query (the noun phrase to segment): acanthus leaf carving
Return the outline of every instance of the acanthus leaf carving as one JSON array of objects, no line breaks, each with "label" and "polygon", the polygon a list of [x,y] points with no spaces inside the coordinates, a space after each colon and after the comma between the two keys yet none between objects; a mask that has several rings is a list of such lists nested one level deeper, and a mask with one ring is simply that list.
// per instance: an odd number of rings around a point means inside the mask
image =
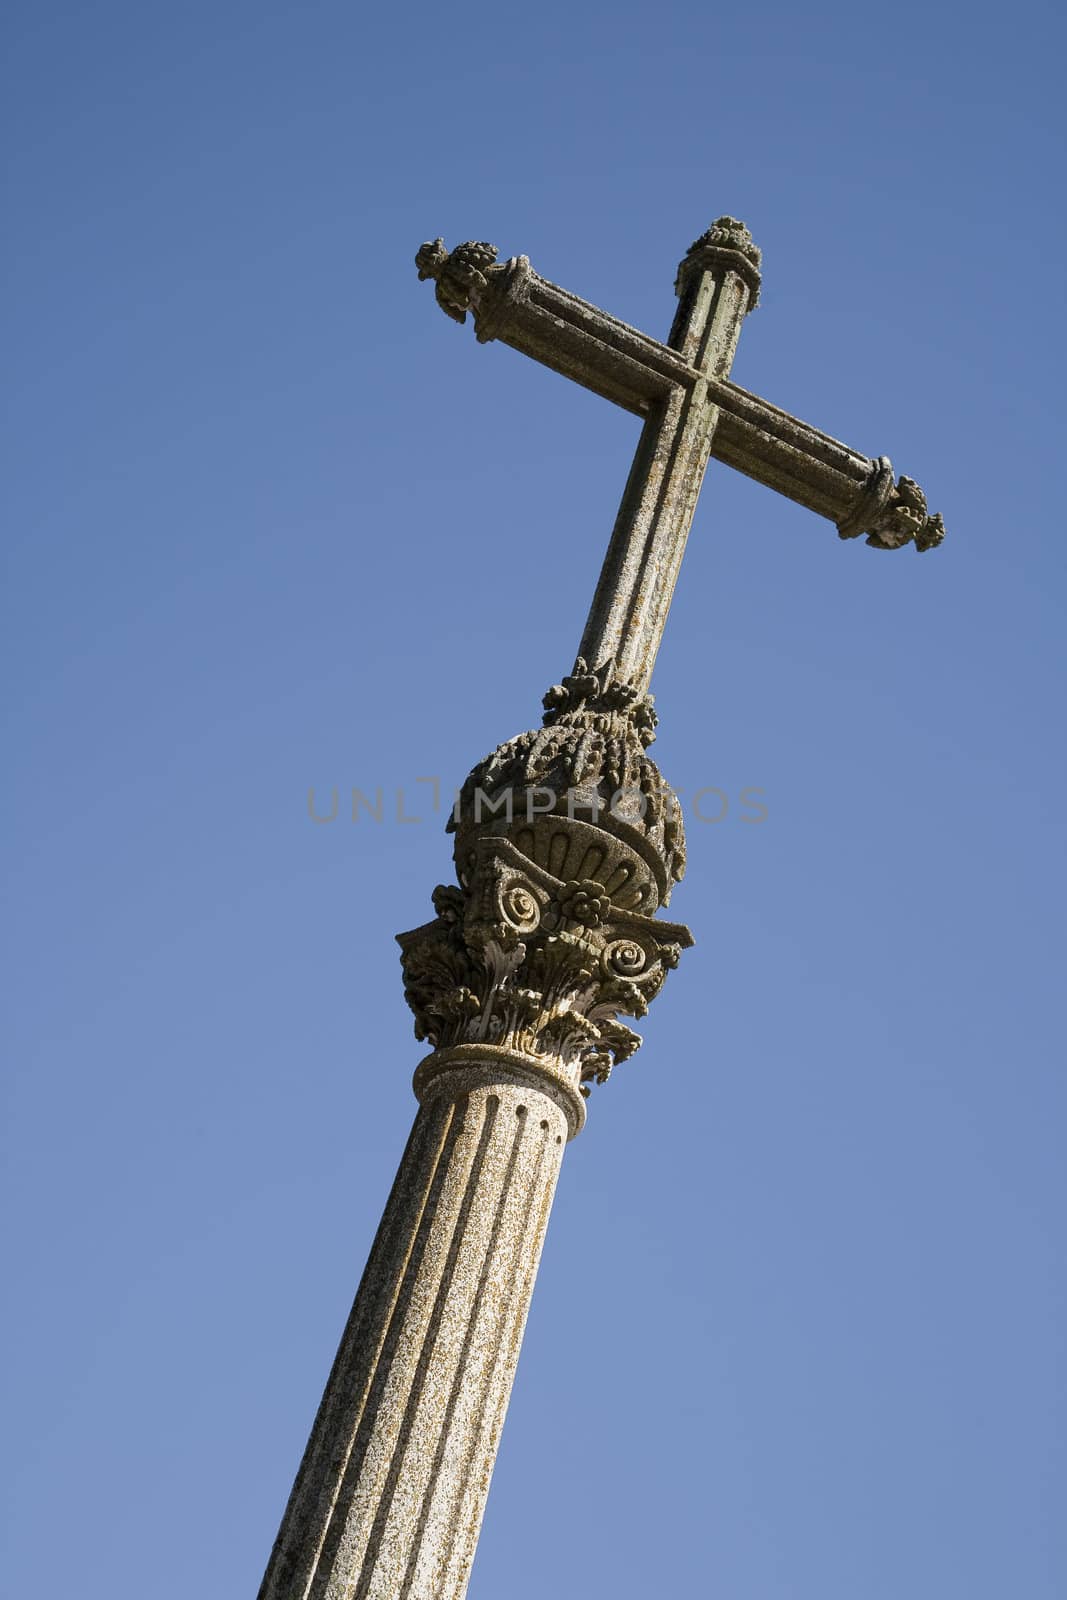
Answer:
[{"label": "acanthus leaf carving", "polygon": [[868,533],[867,544],[879,549],[897,549],[913,541],[920,553],[940,545],[946,535],[941,514],[928,515],[926,496],[916,481],[903,475],[897,481],[893,495],[885,509],[874,521]]},{"label": "acanthus leaf carving", "polygon": [[448,252],[441,237],[422,245],[416,255],[419,280],[435,279],[435,295],[439,305],[451,319],[461,324],[465,322],[467,312],[476,309],[489,284],[491,273],[504,270],[496,266],[498,247],[484,241],[466,241]]},{"label": "acanthus leaf carving", "polygon": [[629,1058],[640,1044],[640,1036],[618,1021],[619,1015],[641,1017],[692,936],[683,925],[663,922],[616,906],[596,880],[561,880],[539,867],[506,838],[485,835],[475,843],[473,867],[463,888],[439,886],[432,895],[437,915],[432,922],[399,936],[407,999],[414,1013],[416,1035],[438,1048],[480,1042],[506,1046],[565,1069],[576,1083],[606,1082],[614,1063]]},{"label": "acanthus leaf carving", "polygon": [[868,481],[859,494],[847,516],[838,523],[838,534],[843,539],[853,539],[865,533],[867,546],[883,550],[897,550],[912,542],[920,553],[937,547],[944,541],[945,529],[942,515],[928,513],[926,496],[916,481],[903,474],[896,480],[889,457],[878,457]]}]

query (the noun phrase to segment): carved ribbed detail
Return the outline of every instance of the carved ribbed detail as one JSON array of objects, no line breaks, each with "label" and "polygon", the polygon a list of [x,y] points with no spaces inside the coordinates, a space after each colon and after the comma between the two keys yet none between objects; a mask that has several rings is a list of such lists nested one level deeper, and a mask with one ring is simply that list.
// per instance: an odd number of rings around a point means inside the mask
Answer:
[{"label": "carved ribbed detail", "polygon": [[[883,515],[864,521],[865,487],[879,463],[727,380],[740,323],[759,300],[761,255],[744,223],[725,215],[692,244],[677,272],[678,311],[666,346],[537,274],[524,256],[497,265],[495,247],[470,240],[449,253],[440,239],[423,245],[416,258],[420,279],[435,278],[437,299],[445,313],[460,323],[471,309],[479,342],[497,338],[653,424],[641,439],[600,588],[579,653],[594,665],[615,658],[626,679],[646,688],[657,640],[632,636],[662,628],[678,568],[671,549],[685,543],[681,525],[688,526],[709,454],[838,524],[843,539],[865,532],[875,549],[936,548],[944,538],[943,520],[927,514],[926,497],[912,479],[899,479]],[[646,557],[629,575],[619,547],[630,540]],[[619,607],[607,604],[618,590]],[[684,438],[696,429],[701,441]]]},{"label": "carved ribbed detail", "polygon": [[[557,1128],[547,1117],[532,1118],[528,1104],[518,1104],[499,1129],[498,1156],[505,1166],[491,1232],[448,1400],[446,1416],[423,1503],[419,1531],[398,1600],[429,1594],[453,1600],[465,1592],[497,1442],[488,1450],[486,1420],[505,1410],[514,1373],[512,1350],[516,1322],[525,1322],[544,1230],[530,1225],[546,1213],[555,1185],[562,1146],[556,1144]],[[443,1470],[449,1449],[454,1452],[453,1471]]]},{"label": "carved ribbed detail", "polygon": [[259,1600],[461,1600],[466,1587],[568,1128],[567,1119],[557,1100],[500,1070],[496,1080],[449,1099],[434,1095],[421,1107],[351,1314],[267,1572]]},{"label": "carved ribbed detail", "polygon": [[496,1352],[494,1368],[484,1388],[484,1403],[455,1523],[455,1534],[441,1590],[442,1600],[461,1600],[467,1585],[524,1331],[559,1169],[556,1140],[549,1129],[539,1147],[537,1166],[520,1249],[515,1262],[516,1275],[507,1320]]}]

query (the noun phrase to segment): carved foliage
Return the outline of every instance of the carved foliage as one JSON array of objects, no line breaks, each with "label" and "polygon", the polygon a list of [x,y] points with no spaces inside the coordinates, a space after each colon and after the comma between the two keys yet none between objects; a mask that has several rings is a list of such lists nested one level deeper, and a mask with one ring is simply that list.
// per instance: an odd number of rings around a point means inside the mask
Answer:
[{"label": "carved foliage", "polygon": [[471,771],[461,791],[456,815],[464,822],[472,818],[479,795],[491,805],[510,793],[515,815],[520,815],[526,791],[537,789],[555,796],[557,809],[572,815],[593,811],[596,823],[607,831],[638,834],[657,861],[662,901],[667,899],[671,884],[683,877],[686,861],[684,829],[680,804],[646,750],[655,738],[656,716],[651,698],[618,677],[613,661],[591,670],[580,657],[573,671],[544,695],[544,726],[507,741]]},{"label": "carved foliage", "polygon": [[850,540],[866,533],[868,545],[877,549],[896,550],[913,541],[920,552],[938,547],[946,535],[941,515],[928,515],[926,497],[916,481],[904,475],[896,480],[889,457],[881,456],[875,462],[870,476],[845,517],[838,522],[839,537]]},{"label": "carved foliage", "polygon": [[710,248],[732,249],[745,256],[752,266],[759,270],[761,263],[761,251],[755,244],[751,234],[745,223],[739,219],[724,215],[717,219],[690,247],[690,253]]},{"label": "carved foliage", "polygon": [[717,265],[735,272],[749,287],[750,297],[748,309],[754,309],[759,301],[761,253],[746,225],[738,219],[728,216],[721,216],[693,243],[679,267],[675,290],[680,293],[691,271],[707,266]]},{"label": "carved foliage", "polygon": [[897,549],[913,541],[920,552],[936,547],[942,543],[945,533],[943,520],[940,514],[928,515],[925,495],[915,480],[902,475],[898,480],[888,504],[872,523],[866,542],[873,547],[883,549]]},{"label": "carved foliage", "polygon": [[448,316],[460,323],[465,322],[466,312],[476,307],[489,282],[489,274],[504,270],[495,266],[498,253],[497,247],[484,241],[466,241],[448,252],[442,238],[421,245],[416,257],[419,280],[436,279],[435,299]]},{"label": "carved foliage", "polygon": [[505,838],[482,838],[476,846],[476,865],[466,890],[444,885],[434,891],[435,921],[400,936],[406,997],[415,1017],[415,1035],[439,1047],[481,1042],[503,1045],[572,1069],[580,1083],[606,1082],[613,1064],[630,1056],[642,1041],[618,1016],[642,1017],[692,936],[685,927],[618,910],[595,880],[564,882],[539,868]]},{"label": "carved foliage", "polygon": [[590,669],[582,657],[578,657],[572,674],[565,676],[560,684],[552,686],[543,697],[544,725],[589,724],[610,719],[618,731],[633,732],[644,749],[654,742],[658,719],[654,709],[653,697],[641,693],[631,684],[619,678],[615,662],[608,662],[595,669]]}]

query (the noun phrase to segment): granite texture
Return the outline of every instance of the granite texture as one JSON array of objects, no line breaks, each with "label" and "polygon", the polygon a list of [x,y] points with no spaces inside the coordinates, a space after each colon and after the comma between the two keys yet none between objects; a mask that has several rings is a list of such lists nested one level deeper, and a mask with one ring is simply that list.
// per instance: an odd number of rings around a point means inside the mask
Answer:
[{"label": "granite texture", "polygon": [[422,1073],[422,1102],[347,1324],[262,1587],[259,1600],[459,1600],[465,1591],[565,1143],[585,1110],[573,1084],[544,1082],[505,1052],[489,1047]]},{"label": "granite texture", "polygon": [[594,667],[613,660],[620,675],[640,691],[649,683],[708,456],[713,456],[834,522],[844,540],[866,534],[869,546],[888,551],[912,543],[921,552],[938,546],[945,536],[942,518],[928,513],[925,495],[912,478],[895,478],[888,457],[869,458],[728,380],[742,318],[759,300],[761,256],[743,222],[724,216],[695,241],[679,266],[675,286],[680,301],[667,344],[663,344],[536,274],[525,255],[498,264],[496,247],[472,240],[449,252],[440,239],[422,246],[416,258],[420,279],[434,278],[438,303],[458,322],[471,313],[478,341],[500,340],[643,418],[645,423],[578,654]]},{"label": "granite texture", "polygon": [[643,1016],[693,936],[656,915],[685,871],[681,807],[648,753],[657,721],[648,687],[708,458],[712,454],[836,523],[840,534],[885,549],[936,546],[944,532],[917,485],[731,383],[729,373],[742,322],[760,295],[760,254],[743,223],[723,216],[693,243],[677,271],[678,307],[667,345],[661,344],[536,274],[524,256],[499,264],[494,246],[470,241],[449,252],[438,239],[417,252],[419,277],[433,280],[441,309],[459,323],[472,313],[478,340],[500,339],[642,417],[645,423],[574,667],[544,698],[542,726],[510,738],[471,770],[452,819],[457,883],[433,891],[435,919],[398,937],[416,1036],[435,1047],[415,1073],[418,1114],[341,1343],[260,1592],[260,1600],[460,1600],[465,1592],[564,1146],[585,1123],[587,1095],[636,1050],[640,1037],[618,1019]]}]

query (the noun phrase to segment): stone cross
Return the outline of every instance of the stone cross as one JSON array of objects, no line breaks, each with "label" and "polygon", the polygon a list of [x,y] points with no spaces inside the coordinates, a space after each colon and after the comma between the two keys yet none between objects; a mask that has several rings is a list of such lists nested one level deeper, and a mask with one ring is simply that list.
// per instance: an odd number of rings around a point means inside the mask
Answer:
[{"label": "stone cross", "polygon": [[463,1600],[563,1152],[585,1122],[587,1095],[641,1044],[619,1016],[642,1017],[693,936],[656,915],[685,869],[681,808],[648,753],[657,721],[647,689],[709,454],[729,463],[881,549],[936,547],[944,529],[912,479],[895,479],[888,458],[869,459],[731,383],[728,376],[743,317],[758,301],[760,256],[744,224],[724,216],[693,244],[677,272],[678,311],[665,346],[537,275],[523,256],[498,265],[495,247],[471,241],[448,253],[439,239],[417,252],[419,277],[435,279],[439,305],[460,323],[471,311],[478,340],[500,339],[642,417],[644,426],[573,671],[545,694],[542,726],[507,741],[471,771],[452,815],[457,883],[433,891],[434,920],[398,937],[416,1036],[433,1047],[414,1072],[418,1113],[336,1358],[260,1591],[260,1600]]},{"label": "stone cross", "polygon": [[708,457],[713,455],[836,523],[842,539],[868,533],[867,543],[879,549],[896,549],[913,540],[921,552],[942,542],[941,517],[927,517],[925,497],[911,478],[895,480],[888,458],[870,459],[727,381],[743,318],[758,302],[761,256],[744,224],[724,216],[693,244],[679,268],[676,283],[679,304],[667,345],[661,344],[536,274],[524,256],[496,266],[496,247],[471,241],[448,253],[440,239],[422,247],[417,258],[420,278],[436,278],[438,301],[447,314],[462,322],[470,309],[479,342],[497,338],[643,418],[645,423],[578,655],[593,666],[612,659],[621,678],[643,692],[648,686]]}]

